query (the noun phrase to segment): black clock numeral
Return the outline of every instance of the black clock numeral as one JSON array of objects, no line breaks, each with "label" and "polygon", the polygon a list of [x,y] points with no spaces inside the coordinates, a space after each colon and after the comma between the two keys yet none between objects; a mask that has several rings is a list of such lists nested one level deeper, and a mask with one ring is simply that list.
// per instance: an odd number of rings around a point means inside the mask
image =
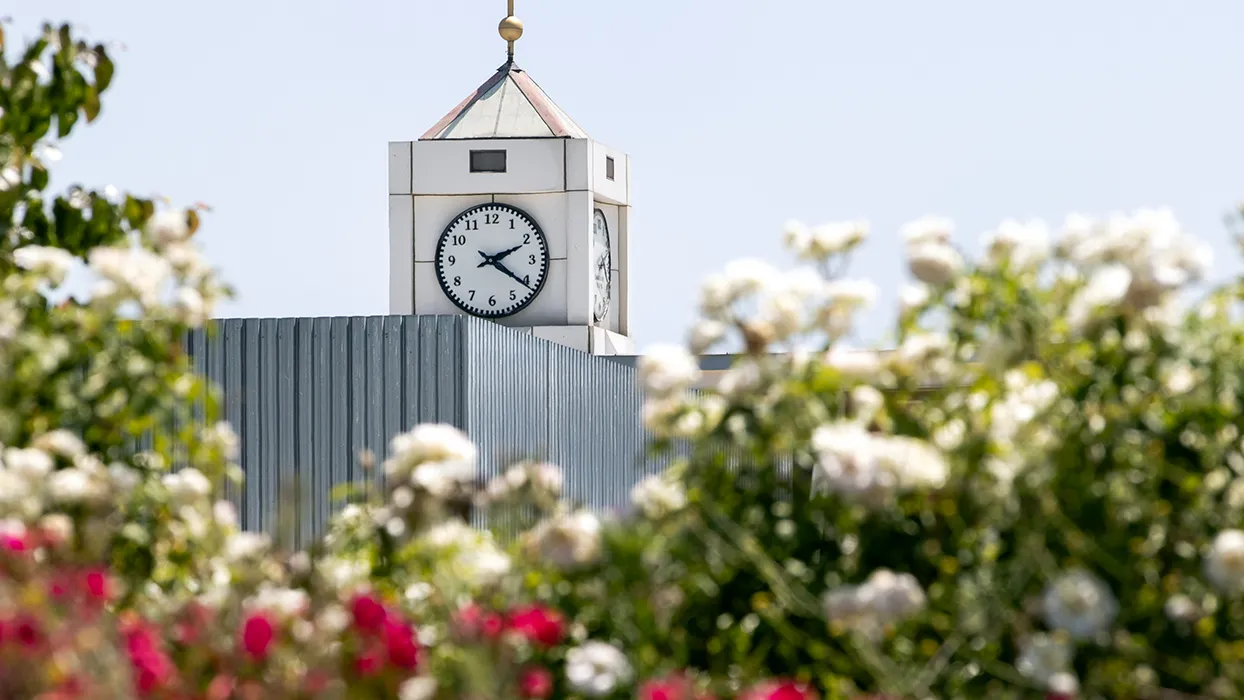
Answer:
[{"label": "black clock numeral", "polygon": [[524,275],[523,280],[524,284],[529,286],[530,282],[529,275]]},{"label": "black clock numeral", "polygon": [[515,291],[516,290],[510,290],[509,293],[509,297],[511,301],[515,301],[517,299],[517,295]]},{"label": "black clock numeral", "polygon": [[453,285],[456,286],[460,286],[461,284],[461,280],[460,276],[455,276],[453,280]]},{"label": "black clock numeral", "polygon": [[468,220],[465,222],[467,231],[479,231],[479,224],[478,220]]},{"label": "black clock numeral", "polygon": [[534,255],[529,255],[529,264],[533,264],[532,265],[536,264],[536,256]]},{"label": "black clock numeral", "polygon": [[485,214],[485,223],[490,225],[499,223],[500,218],[500,214]]},{"label": "black clock numeral", "polygon": [[451,237],[451,245],[465,245],[467,241],[466,235],[455,235]]},{"label": "black clock numeral", "polygon": [[526,244],[530,243],[530,235],[529,233],[525,233],[523,239],[523,244]]},{"label": "black clock numeral", "polygon": [[488,300],[488,304],[491,306],[496,306],[496,302],[495,295],[494,296],[490,296]]},{"label": "black clock numeral", "polygon": [[515,229],[515,219],[511,217],[510,222],[510,229],[513,230]]},{"label": "black clock numeral", "polygon": [[470,289],[472,290],[468,290],[469,292],[469,300],[473,300],[475,298],[476,290]]},{"label": "black clock numeral", "polygon": [[448,263],[451,267],[452,266],[456,264],[456,260],[455,256],[450,255],[449,257],[448,255]]}]

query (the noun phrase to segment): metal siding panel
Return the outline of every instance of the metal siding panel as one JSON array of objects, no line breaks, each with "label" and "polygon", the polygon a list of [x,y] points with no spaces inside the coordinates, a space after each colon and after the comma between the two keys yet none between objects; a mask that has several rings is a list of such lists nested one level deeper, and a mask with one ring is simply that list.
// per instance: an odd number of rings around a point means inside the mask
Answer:
[{"label": "metal siding panel", "polygon": [[457,394],[460,369],[460,344],[464,318],[457,316],[440,316],[437,323],[437,358],[436,403],[437,421],[463,428],[463,420],[459,412],[459,403]]},{"label": "metal siding panel", "polygon": [[[380,449],[377,453],[378,468],[389,455],[389,441],[405,429],[403,397],[405,375],[403,363],[404,343],[404,330],[402,317],[385,317],[382,326],[382,350],[384,384],[382,388],[383,419],[380,427],[381,435]],[[383,487],[383,469],[377,468],[377,484]]]},{"label": "metal siding panel", "polygon": [[406,317],[401,319],[402,344],[401,348],[402,386],[403,395],[401,400],[402,412],[402,430],[408,430],[422,420],[420,409],[420,332],[421,322],[418,317]]},{"label": "metal siding panel", "polygon": [[[244,460],[244,446],[250,437],[246,433],[243,418],[243,411],[245,395],[243,381],[243,322],[239,320],[230,320],[223,323],[222,353],[224,402],[225,419],[234,427],[239,439],[239,461]],[[238,510],[240,521],[244,516],[241,489],[231,482],[226,487],[226,496]]]},{"label": "metal siding panel", "polygon": [[549,400],[548,367],[551,344],[488,322],[472,320],[467,323],[463,353],[462,398],[465,429],[480,448],[480,478],[486,480],[498,475],[509,465],[526,460],[553,461],[548,431]]},{"label": "metal siding panel", "polygon": [[295,321],[297,334],[296,373],[296,458],[294,464],[294,475],[299,506],[299,543],[308,542],[316,531],[313,519],[317,508],[314,484],[316,430],[314,420],[314,343],[313,338],[314,322],[308,319],[299,319]]},{"label": "metal siding panel", "polygon": [[566,471],[568,496],[596,508],[625,508],[631,487],[648,470],[643,448],[646,442],[640,419],[640,395],[633,369],[563,347],[553,347],[549,371],[551,417],[550,433],[557,457]]},{"label": "metal siding panel", "polygon": [[418,423],[433,423],[439,421],[437,398],[438,385],[437,374],[439,354],[437,350],[438,346],[438,317],[424,317],[419,319],[417,367],[418,373]]},{"label": "metal siding panel", "polygon": [[243,361],[243,384],[244,400],[243,419],[247,437],[244,442],[244,458],[243,465],[245,477],[243,495],[245,527],[254,530],[264,529],[261,506],[264,490],[262,474],[262,447],[264,438],[260,421],[260,393],[261,321],[257,319],[246,319],[243,325],[244,356]]},{"label": "metal siding panel", "polygon": [[278,350],[277,323],[274,319],[259,321],[259,355],[258,360],[260,379],[259,398],[260,461],[256,470],[261,482],[260,497],[257,504],[260,529],[270,532],[275,532],[276,519],[281,509],[280,496],[277,487],[278,480],[280,407],[278,366],[279,360]]},{"label": "metal siding panel", "polygon": [[367,384],[366,319],[356,317],[350,319],[349,326],[348,382],[349,390],[349,419],[350,451],[348,457],[347,481],[352,484],[359,484],[363,478],[360,465],[360,454],[367,446],[366,422],[368,405],[367,394]]},{"label": "metal siding panel", "polygon": [[326,525],[331,506],[329,495],[330,484],[333,472],[333,436],[332,423],[334,415],[332,385],[332,323],[330,319],[314,319],[313,341],[315,350],[314,361],[314,406],[315,454],[309,486],[314,499],[314,530],[321,533]]},{"label": "metal siding panel", "polygon": [[298,404],[296,400],[297,371],[296,356],[298,350],[297,319],[279,319],[276,324],[278,398],[276,402],[277,433],[269,438],[275,442],[273,468],[276,490],[282,507],[280,512],[282,535],[295,538],[291,545],[299,541],[299,530],[301,497],[298,489],[296,472]]},{"label": "metal siding panel", "polygon": [[325,485],[330,489],[336,485],[349,483],[351,459],[354,452],[350,434],[352,408],[350,401],[349,380],[350,376],[349,341],[350,318],[333,318],[331,322],[331,343],[330,347],[331,369],[331,440],[330,477]]},{"label": "metal siding panel", "polygon": [[366,319],[365,346],[367,363],[366,372],[366,395],[367,399],[364,431],[366,438],[366,447],[370,450],[375,461],[370,476],[373,483],[379,486],[380,462],[384,459],[385,445],[385,404],[386,376],[384,319],[380,317],[370,317]]}]

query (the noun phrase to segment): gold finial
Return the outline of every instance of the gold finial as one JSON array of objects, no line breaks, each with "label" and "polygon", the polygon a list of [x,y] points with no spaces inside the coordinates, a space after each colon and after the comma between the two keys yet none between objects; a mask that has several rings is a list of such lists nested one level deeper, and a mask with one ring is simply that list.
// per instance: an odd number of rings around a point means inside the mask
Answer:
[{"label": "gold finial", "polygon": [[523,35],[523,23],[518,18],[514,16],[514,0],[508,0],[508,15],[500,22],[499,29],[500,36],[508,43],[508,57],[512,63],[514,56],[514,44]]}]

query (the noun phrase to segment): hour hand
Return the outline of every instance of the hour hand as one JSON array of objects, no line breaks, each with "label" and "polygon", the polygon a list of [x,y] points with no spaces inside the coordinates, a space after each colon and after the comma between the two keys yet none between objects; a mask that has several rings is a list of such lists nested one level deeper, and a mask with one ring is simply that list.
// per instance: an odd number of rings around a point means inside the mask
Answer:
[{"label": "hour hand", "polygon": [[500,261],[514,252],[524,247],[520,244],[511,248],[496,254],[497,255],[492,256],[492,260],[496,261]]}]

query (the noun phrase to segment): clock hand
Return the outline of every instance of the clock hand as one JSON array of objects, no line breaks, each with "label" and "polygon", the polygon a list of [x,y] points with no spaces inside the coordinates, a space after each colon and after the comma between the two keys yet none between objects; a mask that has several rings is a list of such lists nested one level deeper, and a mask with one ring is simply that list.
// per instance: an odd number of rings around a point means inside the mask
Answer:
[{"label": "clock hand", "polygon": [[478,251],[485,260],[476,267],[481,267],[503,259],[524,246],[520,245],[490,256],[481,251]]},{"label": "clock hand", "polygon": [[495,261],[499,261],[503,259],[513,253],[522,248],[524,246],[520,245],[511,248],[496,254],[491,258]]},{"label": "clock hand", "polygon": [[533,291],[529,284],[516,275],[502,264],[493,259],[489,261],[491,265],[518,282],[528,289]]}]

